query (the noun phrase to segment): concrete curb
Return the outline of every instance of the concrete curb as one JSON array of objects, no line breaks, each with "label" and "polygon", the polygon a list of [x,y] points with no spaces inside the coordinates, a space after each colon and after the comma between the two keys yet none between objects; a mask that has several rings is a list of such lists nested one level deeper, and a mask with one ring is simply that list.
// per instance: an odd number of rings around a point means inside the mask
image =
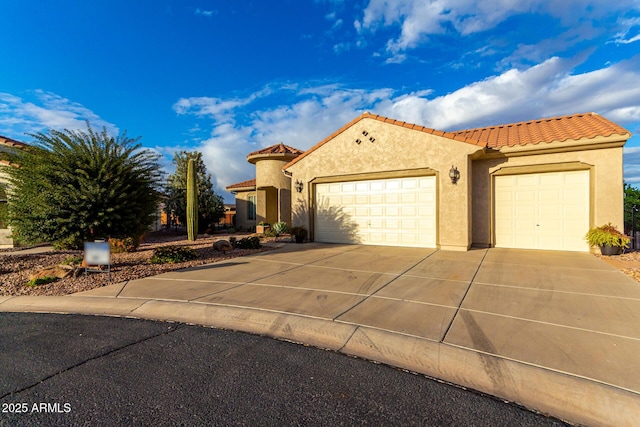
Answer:
[{"label": "concrete curb", "polygon": [[342,322],[257,309],[210,304],[130,298],[65,296],[51,297],[18,297],[0,297],[0,312],[27,312],[104,315],[186,323],[245,332],[283,339],[347,354],[405,369],[483,392],[574,423],[595,426],[634,426],[640,418],[640,394],[585,378],[434,341]]}]

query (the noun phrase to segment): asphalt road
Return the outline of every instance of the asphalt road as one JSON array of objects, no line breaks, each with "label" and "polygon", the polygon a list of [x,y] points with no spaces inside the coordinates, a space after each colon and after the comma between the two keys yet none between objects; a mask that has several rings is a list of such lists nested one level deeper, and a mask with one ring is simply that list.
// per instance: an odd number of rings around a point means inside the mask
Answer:
[{"label": "asphalt road", "polygon": [[349,425],[500,426],[554,426],[565,425],[559,421],[489,397],[386,366],[328,351],[254,335],[181,324],[95,316],[0,313],[0,426],[54,425],[58,426],[181,425],[191,426],[242,425],[280,425],[329,426]]}]

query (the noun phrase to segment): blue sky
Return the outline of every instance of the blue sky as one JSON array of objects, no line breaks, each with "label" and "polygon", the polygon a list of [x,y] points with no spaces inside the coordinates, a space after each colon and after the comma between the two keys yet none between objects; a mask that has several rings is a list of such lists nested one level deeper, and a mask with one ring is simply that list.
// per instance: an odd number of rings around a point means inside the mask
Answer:
[{"label": "blue sky", "polygon": [[[228,202],[234,199],[223,187],[253,177],[253,166],[244,159],[249,152],[280,142],[306,150],[365,111],[442,130],[454,130],[594,111],[640,135],[640,0],[599,1],[589,0],[540,1],[526,0],[306,0],[207,0],[108,0],[84,1],[0,0],[3,29],[0,35],[0,135],[28,142],[33,139],[26,134],[50,129],[83,128],[85,120],[116,133],[127,130],[129,136],[142,136],[141,144],[162,154],[167,172],[175,150],[201,150],[218,191]],[[633,136],[625,148],[625,180],[640,187],[640,136]]]}]

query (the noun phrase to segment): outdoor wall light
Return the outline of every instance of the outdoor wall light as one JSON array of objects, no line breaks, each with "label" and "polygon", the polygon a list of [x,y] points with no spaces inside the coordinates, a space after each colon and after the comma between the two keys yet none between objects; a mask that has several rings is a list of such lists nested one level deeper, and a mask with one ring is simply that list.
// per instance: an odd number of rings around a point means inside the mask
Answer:
[{"label": "outdoor wall light", "polygon": [[295,183],[295,188],[298,193],[301,193],[303,188],[303,182],[299,180],[296,180]]},{"label": "outdoor wall light", "polygon": [[453,184],[456,184],[459,179],[460,179],[460,173],[458,169],[452,165],[452,166],[449,172],[449,176]]}]

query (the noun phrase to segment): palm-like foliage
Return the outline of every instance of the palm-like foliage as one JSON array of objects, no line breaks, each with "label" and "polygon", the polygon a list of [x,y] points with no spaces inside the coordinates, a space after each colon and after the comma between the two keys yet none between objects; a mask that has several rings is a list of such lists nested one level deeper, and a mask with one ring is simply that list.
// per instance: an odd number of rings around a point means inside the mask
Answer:
[{"label": "palm-like foliage", "polygon": [[115,138],[109,135],[104,127],[101,132],[95,132],[87,122],[87,131],[54,130],[31,135],[37,141],[34,145],[14,153],[13,161],[21,166],[9,169],[11,193],[9,199],[9,220],[16,237],[23,242],[51,241],[62,247],[78,248],[83,241],[111,237],[137,237],[144,233],[152,222],[158,206],[161,175],[157,155],[141,148],[137,138],[130,138],[124,133]]}]

